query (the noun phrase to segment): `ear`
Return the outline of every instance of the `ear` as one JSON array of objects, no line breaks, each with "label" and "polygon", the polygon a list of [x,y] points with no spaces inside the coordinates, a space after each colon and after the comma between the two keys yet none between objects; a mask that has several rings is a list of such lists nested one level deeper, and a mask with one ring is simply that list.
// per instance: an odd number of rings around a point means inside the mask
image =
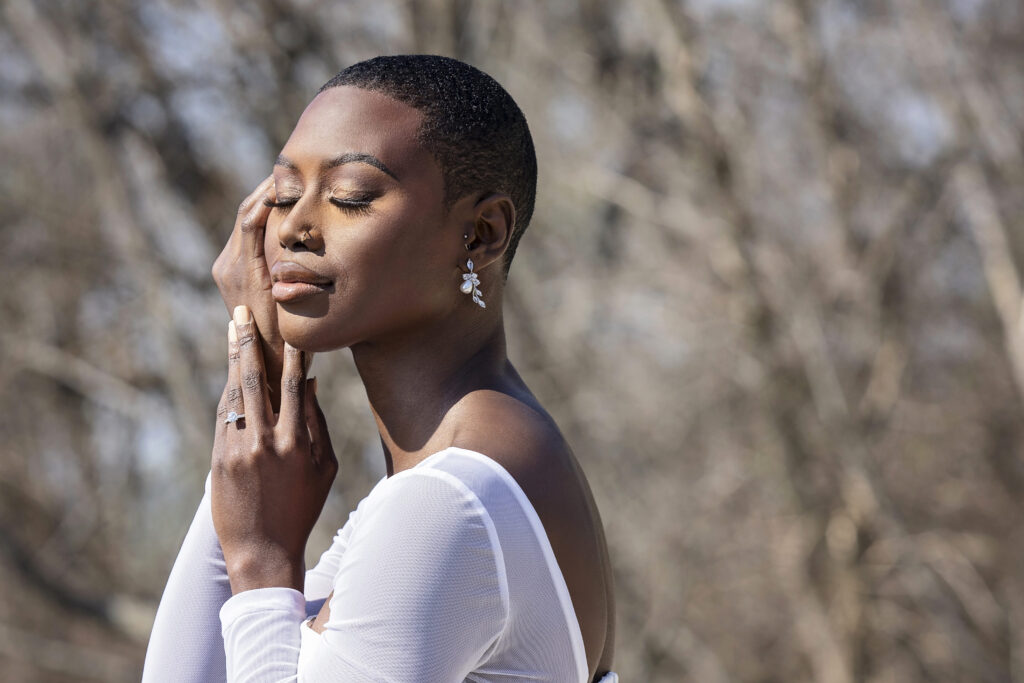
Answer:
[{"label": "ear", "polygon": [[474,261],[475,270],[480,271],[493,263],[501,261],[510,242],[515,223],[515,207],[509,195],[502,193],[489,193],[478,200],[473,208],[472,224],[466,226],[464,233],[468,236],[465,242],[468,252],[467,256]]}]

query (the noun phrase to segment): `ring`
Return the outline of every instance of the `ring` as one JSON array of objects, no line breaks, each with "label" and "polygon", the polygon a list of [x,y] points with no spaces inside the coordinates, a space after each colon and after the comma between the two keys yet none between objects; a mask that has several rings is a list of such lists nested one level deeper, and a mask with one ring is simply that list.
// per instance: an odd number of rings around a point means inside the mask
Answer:
[{"label": "ring", "polygon": [[234,411],[230,411],[227,415],[225,421],[224,419],[225,424],[236,423],[239,419],[243,419],[245,418],[244,414],[239,414]]}]

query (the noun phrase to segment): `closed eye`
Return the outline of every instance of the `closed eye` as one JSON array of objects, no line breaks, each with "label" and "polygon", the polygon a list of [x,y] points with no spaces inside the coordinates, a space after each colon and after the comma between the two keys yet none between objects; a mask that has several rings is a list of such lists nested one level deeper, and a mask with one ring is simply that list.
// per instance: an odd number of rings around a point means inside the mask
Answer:
[{"label": "closed eye", "polygon": [[276,201],[273,201],[268,198],[264,199],[264,205],[272,208],[283,209],[289,208],[297,203],[298,199],[280,199]]},{"label": "closed eye", "polygon": [[[366,198],[355,198],[349,199],[331,198],[330,202],[344,211],[348,213],[360,214],[369,212],[373,197]],[[275,209],[288,210],[298,202],[298,198],[279,199],[273,202],[269,198],[264,200],[265,205]]]},{"label": "closed eye", "polygon": [[372,198],[353,198],[349,199],[331,198],[330,202],[347,213],[356,214],[362,214],[369,213],[371,208]]}]

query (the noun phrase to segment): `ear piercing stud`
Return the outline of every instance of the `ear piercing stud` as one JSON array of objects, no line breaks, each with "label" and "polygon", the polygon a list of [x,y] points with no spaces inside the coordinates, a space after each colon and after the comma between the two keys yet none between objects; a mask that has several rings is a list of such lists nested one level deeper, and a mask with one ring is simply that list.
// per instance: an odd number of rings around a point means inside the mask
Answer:
[{"label": "ear piercing stud", "polygon": [[482,308],[487,308],[482,298],[482,292],[478,287],[480,283],[478,276],[473,270],[474,265],[471,259],[467,259],[467,267],[469,272],[462,275],[463,281],[460,286],[460,291],[465,294],[472,294],[472,300]]}]

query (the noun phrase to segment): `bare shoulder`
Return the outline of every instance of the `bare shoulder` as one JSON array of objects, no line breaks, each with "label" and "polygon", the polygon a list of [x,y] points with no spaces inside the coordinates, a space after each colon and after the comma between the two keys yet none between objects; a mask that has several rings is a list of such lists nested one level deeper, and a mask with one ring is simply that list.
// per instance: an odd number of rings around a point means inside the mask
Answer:
[{"label": "bare shoulder", "polygon": [[535,484],[557,481],[561,477],[575,476],[574,458],[571,449],[552,418],[538,404],[525,401],[497,391],[478,391],[465,398],[453,411],[457,427],[453,435],[454,445],[485,454],[496,461],[509,471],[532,500],[535,495],[541,496],[545,490],[532,490]]}]

